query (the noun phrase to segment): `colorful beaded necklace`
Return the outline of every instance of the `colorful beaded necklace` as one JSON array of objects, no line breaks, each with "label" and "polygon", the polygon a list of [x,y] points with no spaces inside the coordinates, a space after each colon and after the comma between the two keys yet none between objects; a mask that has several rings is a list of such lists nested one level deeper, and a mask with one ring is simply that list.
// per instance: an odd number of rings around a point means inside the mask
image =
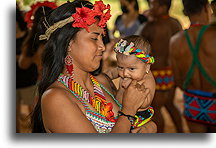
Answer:
[{"label": "colorful beaded necklace", "polygon": [[[59,78],[69,90],[71,90],[75,96],[78,96],[82,98],[87,102],[91,104],[96,110],[98,113],[106,117],[107,120],[112,122],[116,122],[116,119],[114,118],[114,114],[112,110],[113,106],[111,102],[107,103],[106,99],[101,88],[103,88],[112,98],[115,97],[111,94],[100,84],[98,82],[91,74],[90,77],[93,84],[94,92],[94,97],[91,96],[87,91],[83,89],[81,85],[76,82],[71,78],[62,74],[60,74]],[[118,103],[116,103],[120,106],[122,106]]]}]

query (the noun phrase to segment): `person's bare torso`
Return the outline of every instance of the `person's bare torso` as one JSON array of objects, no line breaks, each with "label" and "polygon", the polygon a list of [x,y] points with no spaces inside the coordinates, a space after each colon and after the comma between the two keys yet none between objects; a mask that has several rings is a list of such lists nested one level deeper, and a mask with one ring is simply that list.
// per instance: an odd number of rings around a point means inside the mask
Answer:
[{"label": "person's bare torso", "polygon": [[[199,60],[207,73],[210,77],[212,79],[216,82],[216,30],[215,26],[210,26],[206,31],[202,37],[202,39],[198,55]],[[176,64],[178,65],[178,69],[179,73],[177,77],[181,77],[179,78],[180,82],[179,85],[183,86],[184,79],[191,65],[192,61],[192,55],[186,40],[184,32],[183,31],[178,34],[177,35],[177,42],[175,46],[176,47],[174,52],[175,52],[176,57],[174,57],[175,59]],[[196,66],[192,78],[187,89],[196,89],[211,92],[215,92],[215,88],[206,80],[198,69]],[[195,46],[195,43],[197,39],[199,31],[200,31],[201,27],[195,27],[188,30],[189,35],[193,46]]]},{"label": "person's bare torso", "polygon": [[181,30],[181,26],[180,25],[177,21],[172,18],[169,18],[165,19],[160,19],[152,21],[147,23],[143,30],[141,34],[144,38],[148,40],[151,46],[152,52],[153,57],[154,55],[155,61],[155,62],[151,67],[152,70],[155,70],[164,68],[170,65],[169,58],[169,42],[171,37],[177,32]]}]

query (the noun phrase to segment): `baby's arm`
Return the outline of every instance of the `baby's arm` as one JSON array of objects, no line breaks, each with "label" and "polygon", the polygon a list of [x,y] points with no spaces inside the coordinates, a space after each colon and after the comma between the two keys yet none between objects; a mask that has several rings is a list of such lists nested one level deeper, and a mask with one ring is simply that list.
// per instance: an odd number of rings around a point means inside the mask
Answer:
[{"label": "baby's arm", "polygon": [[150,91],[149,95],[146,97],[144,102],[140,109],[137,111],[142,111],[148,109],[148,108],[151,104],[153,100],[155,92],[155,86],[156,88],[155,80],[150,70],[149,73],[145,76],[143,80],[144,80],[144,83],[145,87],[149,89]]}]

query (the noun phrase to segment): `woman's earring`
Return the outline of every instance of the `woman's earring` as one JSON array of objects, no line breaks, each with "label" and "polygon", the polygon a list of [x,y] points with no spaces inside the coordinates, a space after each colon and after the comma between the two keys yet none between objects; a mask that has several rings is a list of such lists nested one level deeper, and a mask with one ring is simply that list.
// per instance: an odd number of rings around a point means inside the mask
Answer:
[{"label": "woman's earring", "polygon": [[65,62],[67,74],[69,74],[72,79],[74,78],[74,74],[73,67],[72,57],[69,55],[68,54],[65,58]]}]

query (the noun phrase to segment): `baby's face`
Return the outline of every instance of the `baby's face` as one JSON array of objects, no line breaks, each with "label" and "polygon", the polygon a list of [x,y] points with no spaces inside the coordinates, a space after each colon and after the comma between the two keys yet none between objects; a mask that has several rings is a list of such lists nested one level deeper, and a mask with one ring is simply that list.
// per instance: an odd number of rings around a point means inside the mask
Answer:
[{"label": "baby's face", "polygon": [[128,81],[136,80],[139,81],[143,79],[146,73],[149,69],[147,68],[147,64],[138,59],[135,55],[129,55],[129,56],[119,53],[118,53],[116,57],[117,57],[118,74],[122,79],[123,80],[122,83],[129,83]]}]

